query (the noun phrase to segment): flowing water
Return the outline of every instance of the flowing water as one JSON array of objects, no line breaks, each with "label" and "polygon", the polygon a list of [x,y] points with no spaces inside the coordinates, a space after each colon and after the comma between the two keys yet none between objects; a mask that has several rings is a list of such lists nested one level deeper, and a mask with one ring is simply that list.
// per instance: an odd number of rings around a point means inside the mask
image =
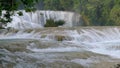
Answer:
[{"label": "flowing water", "polygon": [[7,29],[0,30],[0,67],[3,68],[117,68],[120,62],[120,27],[77,27],[65,28],[61,27],[57,27],[55,28],[51,28],[31,29],[22,29],[24,30],[11,29],[7,30]]},{"label": "flowing water", "polygon": [[[10,24],[9,22],[6,27],[11,27],[7,29],[1,29],[0,32],[0,68],[116,68],[120,67],[120,27],[96,27],[90,26],[92,27],[72,27],[74,26],[78,26],[82,24],[81,17],[79,14],[71,12],[55,11],[39,11],[26,13],[26,12],[22,10],[23,14],[23,16],[18,16],[16,13],[13,17],[12,15],[13,20]],[[61,27],[51,28],[44,28],[44,24],[45,24],[47,19],[51,19],[51,18],[55,20],[64,20],[65,24]],[[14,12],[17,13],[17,12],[18,11]]]},{"label": "flowing water", "polygon": [[[25,12],[24,10],[20,10],[23,14],[23,16],[19,16],[17,13],[20,11],[16,11],[15,14],[10,18],[13,18],[13,21],[12,22],[7,24],[7,27],[11,27],[17,29],[23,29],[38,28],[43,28],[46,23],[47,18],[48,19],[52,19],[56,21],[61,20],[65,21],[65,24],[62,26],[66,27],[79,26],[83,23],[82,22],[81,15],[77,13],[64,11],[65,12],[61,11],[40,11],[38,10],[34,12]],[[3,13],[4,15],[4,12]]]}]

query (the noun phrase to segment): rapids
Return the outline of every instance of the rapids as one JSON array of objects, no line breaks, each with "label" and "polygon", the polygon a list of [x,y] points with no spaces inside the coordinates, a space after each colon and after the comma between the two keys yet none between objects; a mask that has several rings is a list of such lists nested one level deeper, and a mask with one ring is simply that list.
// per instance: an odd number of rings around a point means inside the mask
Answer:
[{"label": "rapids", "polygon": [[120,61],[120,27],[69,27],[71,28],[56,27],[50,28],[52,27],[48,28],[26,29],[17,30],[19,29],[6,29],[0,30],[0,66],[4,68],[115,68],[118,63],[119,65]]}]

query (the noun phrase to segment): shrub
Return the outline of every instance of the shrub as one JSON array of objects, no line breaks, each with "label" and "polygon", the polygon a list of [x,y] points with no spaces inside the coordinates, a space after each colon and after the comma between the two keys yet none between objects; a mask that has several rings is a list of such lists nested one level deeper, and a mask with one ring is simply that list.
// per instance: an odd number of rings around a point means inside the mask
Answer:
[{"label": "shrub", "polygon": [[65,21],[61,20],[57,21],[55,21],[55,23],[57,26],[61,26],[61,25],[65,24]]},{"label": "shrub", "polygon": [[23,14],[20,10],[17,14],[20,16],[23,16]]},{"label": "shrub", "polygon": [[52,20],[54,19],[49,19],[47,20],[46,21],[46,25],[45,23],[44,27],[57,27],[62,25],[66,22],[62,20],[56,21]]},{"label": "shrub", "polygon": [[46,21],[46,25],[45,23],[44,27],[56,27],[56,25],[53,19],[49,19],[47,20]]}]

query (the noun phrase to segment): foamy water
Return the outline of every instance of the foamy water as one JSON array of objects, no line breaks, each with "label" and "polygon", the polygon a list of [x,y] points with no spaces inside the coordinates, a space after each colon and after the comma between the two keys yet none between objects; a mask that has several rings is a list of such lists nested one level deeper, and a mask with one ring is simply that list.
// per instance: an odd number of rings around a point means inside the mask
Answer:
[{"label": "foamy water", "polygon": [[[10,24],[9,22],[6,27],[11,27],[16,29],[20,29],[18,30],[23,29],[30,29],[39,28],[43,28],[46,23],[47,18],[48,19],[52,19],[56,21],[61,20],[65,21],[65,24],[63,26],[67,27],[78,26],[82,24],[80,21],[81,21],[81,16],[77,13],[72,12],[58,11],[40,11],[38,10],[34,12],[25,12],[25,10],[20,10],[23,14],[23,16],[19,16],[17,13],[20,11],[15,11],[15,14],[12,16],[13,20]],[[74,25],[73,23],[74,21]]]},{"label": "foamy water", "polygon": [[[23,10],[22,9],[23,15],[24,16],[18,16],[16,11],[14,16],[12,16],[13,20],[10,24],[9,22],[6,27],[11,27],[7,29],[0,30],[0,67],[5,68],[84,68],[82,67],[89,68],[93,68],[92,65],[95,64],[104,62],[120,62],[120,27],[72,27],[74,26],[78,26],[82,24],[81,21],[81,17],[79,14],[71,12],[55,11],[42,11],[28,12],[28,13]],[[62,20],[66,21],[62,28],[58,27],[54,28],[45,28],[43,27],[46,22],[47,19]],[[106,65],[103,67],[106,68]],[[72,28],[67,28],[70,27]],[[107,67],[110,68],[112,67]]]},{"label": "foamy water", "polygon": [[[9,32],[4,35],[5,34],[2,34],[0,35],[1,39],[31,39],[46,40],[46,42],[51,40],[51,42],[54,41],[58,41],[56,37],[56,36],[60,36],[60,38],[62,34],[63,37],[63,40],[60,41],[61,45],[63,45],[62,47],[60,46],[53,48],[40,49],[38,48],[32,49],[34,48],[28,48],[32,51],[37,52],[63,52],[74,51],[78,51],[82,48],[88,51],[91,51],[97,53],[108,55],[116,58],[120,58],[119,53],[120,55],[120,29],[116,27],[117,28],[113,28],[99,29],[101,28],[97,29],[93,28],[88,29],[86,28],[87,29],[82,29],[82,28],[75,30],[77,29],[72,30],[66,29],[68,30],[64,29],[63,31],[59,30],[54,31],[53,29],[50,34],[46,32],[50,30],[49,29],[47,30],[39,31],[37,32],[34,30],[29,33],[25,31],[19,31],[16,33],[13,32],[9,33]],[[63,33],[61,34],[59,33]],[[63,47],[64,46],[66,47]]]},{"label": "foamy water", "polygon": [[[80,28],[71,28],[73,29],[65,28],[45,28],[41,29],[25,30],[17,30],[13,29],[7,30],[1,30],[0,33],[0,54],[4,55],[5,56],[0,58],[0,59],[2,62],[3,67],[9,67],[5,64],[10,64],[14,67],[12,68],[22,68],[26,67],[29,68],[33,67],[38,68],[36,67],[41,67],[45,66],[46,68],[50,66],[52,67],[50,68],[55,68],[59,66],[53,66],[56,65],[64,66],[60,68],[66,68],[66,64],[71,67],[79,66],[80,65],[84,66],[86,68],[91,68],[92,64],[98,64],[102,62],[102,61],[111,62],[115,62],[117,61],[112,59],[117,59],[118,62],[120,58],[120,28],[118,27],[82,27]],[[42,64],[42,66],[38,65],[41,64]],[[74,64],[78,64],[76,65],[74,66]],[[6,61],[8,62],[3,62]],[[12,63],[11,61],[12,59]]]}]

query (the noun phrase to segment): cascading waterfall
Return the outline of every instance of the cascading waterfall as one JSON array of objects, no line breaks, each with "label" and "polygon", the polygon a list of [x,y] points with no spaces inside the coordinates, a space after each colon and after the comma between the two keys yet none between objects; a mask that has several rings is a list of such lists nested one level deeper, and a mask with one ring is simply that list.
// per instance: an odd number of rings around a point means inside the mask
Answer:
[{"label": "cascading waterfall", "polygon": [[[1,29],[0,32],[0,67],[5,68],[97,68],[96,65],[101,66],[101,64],[105,64],[103,67],[97,67],[99,68],[112,68],[110,65],[113,65],[113,68],[114,68],[114,64],[120,62],[120,27],[114,26],[116,27],[92,27],[94,26],[88,27],[73,27],[71,26],[75,26],[83,24],[81,22],[80,15],[77,14],[72,12],[54,11],[39,11],[26,13],[25,11],[21,11],[23,12],[23,16],[18,16],[16,13],[14,17],[13,15],[13,20],[12,22],[7,24],[7,27],[12,27],[9,29]],[[43,28],[43,26],[46,22],[46,19],[50,19],[51,18],[55,20],[64,20],[66,23],[62,26],[64,27],[53,27]],[[108,65],[107,66],[109,67],[106,67],[106,63],[107,65],[109,63],[113,63]]]},{"label": "cascading waterfall", "polygon": [[[63,43],[67,42],[72,43],[78,46],[80,45],[81,47],[81,45],[85,47],[89,50],[96,52],[104,53],[119,58],[120,58],[119,53],[119,49],[120,45],[119,40],[120,42],[120,28],[116,27],[112,28],[113,27],[109,28],[111,27],[105,28],[107,27],[103,28],[94,28],[90,27],[92,28],[81,28],[77,29],[75,28],[71,30],[72,29],[59,28],[61,29],[51,28],[50,29],[48,28],[40,30],[39,29],[33,30],[35,29],[31,30],[11,30],[4,32],[1,31],[0,38],[3,39],[33,39],[53,41],[62,41]],[[113,53],[114,51],[118,51],[113,54],[113,55],[110,53],[108,52],[112,52],[113,49]],[[104,52],[102,51],[97,51],[100,50],[104,50]],[[88,48],[92,48],[93,49],[88,49]],[[105,52],[106,49],[106,53]],[[115,54],[116,53],[118,54]]]},{"label": "cascading waterfall", "polygon": [[[67,28],[63,28],[59,27],[53,28],[49,27],[51,28],[33,29],[21,29],[23,30],[11,29],[7,30],[7,29],[0,30],[0,43],[2,44],[0,47],[1,48],[0,54],[2,54],[7,57],[1,57],[1,62],[3,59],[3,67],[4,67],[8,66],[5,64],[12,64],[14,68],[23,68],[27,66],[27,68],[35,67],[35,68],[39,67],[43,67],[38,64],[42,64],[41,63],[47,67],[48,67],[56,63],[53,62],[67,63],[71,68],[71,63],[74,64],[78,64],[77,66],[81,65],[88,68],[94,68],[89,65],[93,63],[98,63],[104,61],[116,62],[109,58],[110,57],[115,59],[116,58],[118,63],[120,56],[119,57],[120,51],[120,28],[118,27],[85,27]],[[53,66],[50,68],[55,68],[58,66]],[[64,67],[62,68],[66,68],[66,66],[62,65]],[[84,58],[87,57],[87,59],[81,59]],[[11,60],[14,60],[12,63]],[[67,56],[66,58],[64,57]],[[17,64],[15,63],[18,62]],[[86,54],[87,52],[87,56]]]},{"label": "cascading waterfall", "polygon": [[16,13],[19,12],[19,10],[18,12],[17,10],[14,16],[12,16],[13,20],[12,22],[7,24],[7,27],[11,27],[17,29],[27,29],[36,28],[40,28],[44,27],[44,23],[45,24],[47,19],[52,19],[56,21],[61,20],[65,21],[65,24],[62,26],[67,27],[78,26],[82,24],[81,21],[82,21],[81,18],[80,14],[72,12],[57,11],[38,11],[40,10],[33,12],[26,12],[23,10],[21,10],[21,11],[23,14],[23,16],[20,16]]}]

